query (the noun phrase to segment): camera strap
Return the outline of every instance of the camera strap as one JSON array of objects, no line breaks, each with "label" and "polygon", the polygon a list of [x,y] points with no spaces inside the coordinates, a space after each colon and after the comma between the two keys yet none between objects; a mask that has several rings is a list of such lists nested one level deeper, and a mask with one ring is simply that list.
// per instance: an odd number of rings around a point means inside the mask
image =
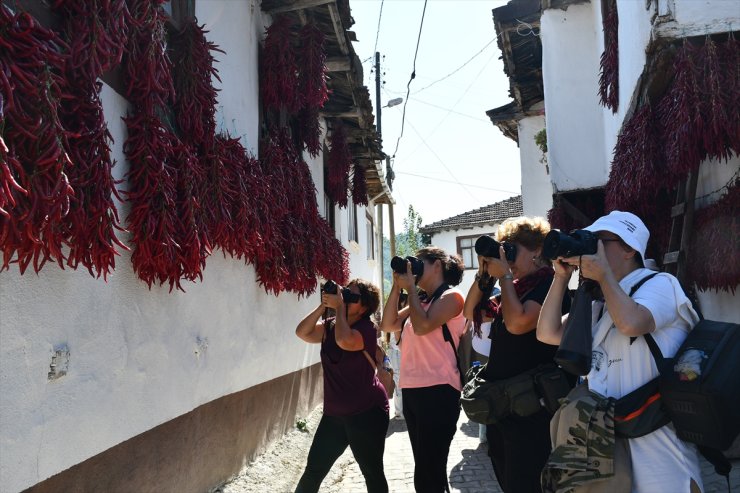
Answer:
[{"label": "camera strap", "polygon": [[[459,355],[450,330],[446,323],[441,324],[443,339],[451,345],[455,356],[456,364],[461,379],[461,383],[463,383],[464,376],[461,367]],[[443,283],[433,294],[430,299],[429,303],[430,307],[435,301],[441,297],[443,293],[450,289],[449,285]]]}]

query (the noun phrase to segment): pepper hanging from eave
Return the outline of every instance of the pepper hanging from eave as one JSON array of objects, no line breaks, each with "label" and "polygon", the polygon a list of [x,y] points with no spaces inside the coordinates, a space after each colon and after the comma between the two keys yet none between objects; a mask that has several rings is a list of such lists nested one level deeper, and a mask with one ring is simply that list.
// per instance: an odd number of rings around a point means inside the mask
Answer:
[{"label": "pepper hanging from eave", "polygon": [[602,20],[604,39],[604,51],[601,56],[600,61],[599,88],[599,95],[600,103],[604,106],[611,109],[613,113],[617,112],[619,101],[619,64],[618,41],[619,24],[618,19],[618,8],[616,0],[606,0]]}]

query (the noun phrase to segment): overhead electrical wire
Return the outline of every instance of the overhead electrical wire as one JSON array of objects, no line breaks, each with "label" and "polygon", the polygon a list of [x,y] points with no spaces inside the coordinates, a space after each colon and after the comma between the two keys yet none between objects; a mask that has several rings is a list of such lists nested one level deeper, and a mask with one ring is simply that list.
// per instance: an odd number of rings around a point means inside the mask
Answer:
[{"label": "overhead electrical wire", "polygon": [[397,174],[411,176],[431,180],[462,185],[464,186],[505,193],[519,194],[513,191],[499,189],[477,185],[458,182],[451,180],[442,179],[408,172],[398,171]]},{"label": "overhead electrical wire", "polygon": [[425,0],[422,14],[414,57],[412,71],[410,78],[407,84],[407,90],[406,97],[404,100],[402,117],[401,130],[400,134],[397,140],[396,147],[392,156],[395,157],[404,131],[406,108],[410,94],[410,85],[416,76],[416,63],[424,21],[427,4],[427,0]]},{"label": "overhead electrical wire", "polygon": [[454,182],[461,186],[468,194],[475,201],[479,201],[466,186],[459,181],[450,169],[431,147],[420,133],[410,121],[409,123],[410,125],[419,138],[449,174],[453,178]]},{"label": "overhead electrical wire", "polygon": [[415,95],[429,88],[438,83],[447,79],[458,72],[462,69],[468,64],[482,53],[495,41],[496,41],[497,37],[493,37],[483,48],[481,48],[478,52],[456,69],[451,72],[445,76],[441,78],[436,80],[424,87],[414,92]]},{"label": "overhead electrical wire", "polygon": [[377,29],[376,33],[375,46],[373,52],[373,53],[377,53],[377,51],[379,36],[381,24],[382,14],[383,10],[384,0],[381,0],[381,2],[378,20]]}]

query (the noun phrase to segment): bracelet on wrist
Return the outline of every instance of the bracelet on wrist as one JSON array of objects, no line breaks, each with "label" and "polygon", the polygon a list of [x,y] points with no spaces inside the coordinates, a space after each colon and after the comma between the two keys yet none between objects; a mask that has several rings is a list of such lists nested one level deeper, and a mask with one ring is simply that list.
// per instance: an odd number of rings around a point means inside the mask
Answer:
[{"label": "bracelet on wrist", "polygon": [[505,274],[500,278],[501,281],[506,280],[512,280],[512,282],[514,278],[512,273],[510,272],[509,272]]}]

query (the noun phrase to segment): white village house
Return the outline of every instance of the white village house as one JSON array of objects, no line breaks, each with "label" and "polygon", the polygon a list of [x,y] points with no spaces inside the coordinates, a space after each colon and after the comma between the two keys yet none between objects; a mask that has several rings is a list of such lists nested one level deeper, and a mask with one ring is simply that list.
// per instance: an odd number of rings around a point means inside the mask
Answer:
[{"label": "white village house", "polygon": [[[699,304],[706,318],[736,322],[740,319],[736,291],[740,278],[740,255],[738,244],[737,176],[740,169],[737,105],[740,89],[736,76],[737,33],[731,34],[740,24],[740,12],[737,2],[721,0],[577,0],[514,0],[493,10],[493,19],[513,102],[486,112],[493,123],[520,146],[523,208],[525,215],[548,215],[555,226],[567,230],[584,226],[613,207],[634,211],[644,219],[653,233],[648,251],[665,268],[696,289]],[[684,124],[675,112],[682,93],[674,82],[687,77],[677,60],[699,67],[693,73],[712,74],[694,81],[703,91],[695,97],[701,105],[719,93],[726,106],[698,112],[706,120],[728,114],[727,121],[718,121],[716,135],[685,124],[686,132],[677,138],[673,125]],[[720,68],[717,74],[701,66],[714,50],[721,55],[714,59]],[[651,110],[650,126],[637,127],[647,110]],[[652,128],[655,133],[640,141]],[[710,272],[697,272],[693,265]],[[600,91],[606,104],[600,104]]]},{"label": "white village house", "polygon": [[[36,275],[30,269],[21,275],[15,263],[0,274],[0,489],[3,493],[81,491],[120,492],[171,491],[200,493],[218,485],[235,474],[270,441],[289,430],[323,399],[318,346],[306,344],[293,335],[298,321],[319,303],[318,290],[305,298],[291,292],[269,293],[260,285],[254,266],[213,250],[200,282],[183,282],[185,293],[156,283],[150,289],[133,272],[130,252],[123,251],[107,281],[91,276],[86,269],[62,269],[51,261]],[[319,210],[349,255],[349,278],[360,277],[382,284],[379,232],[381,204],[393,203],[381,164],[384,159],[361,66],[353,48],[349,3],[345,0],[298,2],[275,0],[195,0],[163,2],[172,17],[170,28],[193,14],[205,26],[207,38],[226,53],[214,53],[221,82],[212,79],[219,91],[215,119],[218,132],[227,132],[255,156],[264,130],[261,109],[259,57],[266,29],[278,14],[286,15],[296,30],[310,21],[325,35],[330,96],[320,113],[322,151],[314,158],[303,151],[313,183],[292,183],[295,188],[315,189]],[[352,164],[365,169],[369,204],[338,207],[326,195],[324,186],[331,131],[341,121],[347,131]],[[108,128],[112,136],[113,175],[126,190],[130,164],[122,148],[128,134],[122,119],[131,109],[122,89],[127,81],[121,71],[103,74],[101,99]],[[1,4],[26,9],[46,28],[58,29],[60,20],[45,1],[28,0]],[[131,208],[126,202],[115,201],[124,227]],[[119,233],[120,240],[130,245],[131,235]],[[296,247],[307,238],[293,238]]]},{"label": "white village house", "polygon": [[474,276],[478,268],[477,257],[474,248],[475,242],[481,235],[489,235],[495,237],[499,225],[507,219],[522,216],[522,196],[516,196],[505,200],[429,224],[420,228],[420,232],[430,237],[431,244],[441,248],[450,253],[455,253],[461,256],[466,270],[458,287],[463,293],[467,293],[474,280]]}]

